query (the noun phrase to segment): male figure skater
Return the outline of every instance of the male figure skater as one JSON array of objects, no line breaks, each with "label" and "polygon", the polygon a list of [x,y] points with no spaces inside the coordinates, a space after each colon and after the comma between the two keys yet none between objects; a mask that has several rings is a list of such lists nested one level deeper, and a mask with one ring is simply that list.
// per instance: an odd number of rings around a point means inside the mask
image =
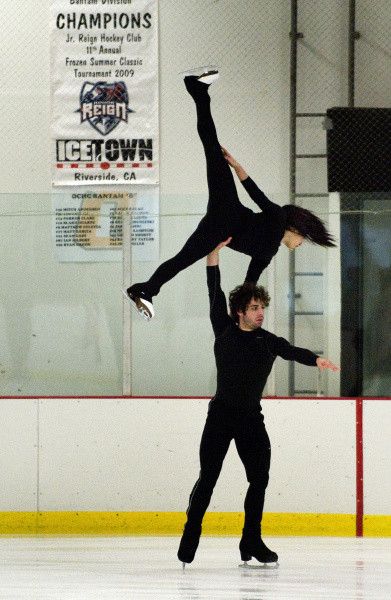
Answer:
[{"label": "male figure skater", "polygon": [[207,256],[207,279],[210,307],[210,317],[215,337],[214,351],[217,369],[217,390],[209,405],[208,413],[200,445],[200,475],[190,495],[187,518],[178,552],[178,559],[184,563],[192,563],[199,541],[202,522],[231,440],[234,439],[239,456],[244,466],[249,485],[244,504],[244,525],[239,547],[242,560],[247,561],[253,557],[261,563],[277,563],[278,555],[266,546],[262,539],[260,529],[266,488],[268,483],[270,460],[270,443],[260,405],[260,399],[268,376],[277,356],[311,366],[317,366],[321,369],[340,370],[330,360],[320,357],[308,350],[290,345],[288,341],[263,329],[264,311],[270,300],[268,293],[263,287],[248,283],[236,287],[229,295],[230,316],[227,312],[226,298],[220,286],[219,249],[230,242],[230,237]]},{"label": "male figure skater", "polygon": [[[187,76],[184,79],[187,90],[195,102],[197,117],[197,129],[205,151],[209,197],[206,215],[202,218],[197,228],[177,255],[160,265],[148,281],[131,285],[125,293],[138,311],[147,321],[154,316],[152,297],[158,294],[162,285],[171,279],[179,272],[205,256],[215,248],[221,240],[231,237],[230,248],[252,257],[245,280],[256,283],[260,275],[270,262],[282,243],[290,249],[294,249],[301,245],[304,239],[316,244],[327,247],[335,246],[331,236],[320,219],[308,210],[290,204],[282,207],[270,201],[251,179],[240,164],[224,149],[220,145],[211,113],[208,87],[218,76],[217,72]],[[263,212],[257,213],[242,205],[239,199],[230,166],[234,169],[239,179],[250,196]]]}]

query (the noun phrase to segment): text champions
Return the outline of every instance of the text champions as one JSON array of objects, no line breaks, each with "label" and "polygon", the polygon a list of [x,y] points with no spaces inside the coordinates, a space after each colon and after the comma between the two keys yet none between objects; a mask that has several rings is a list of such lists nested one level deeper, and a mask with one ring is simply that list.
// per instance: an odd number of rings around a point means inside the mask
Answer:
[{"label": "text champions", "polygon": [[57,29],[70,29],[74,30],[87,29],[117,29],[142,28],[149,29],[152,25],[152,15],[149,13],[95,13],[59,13],[56,18],[56,25]]}]

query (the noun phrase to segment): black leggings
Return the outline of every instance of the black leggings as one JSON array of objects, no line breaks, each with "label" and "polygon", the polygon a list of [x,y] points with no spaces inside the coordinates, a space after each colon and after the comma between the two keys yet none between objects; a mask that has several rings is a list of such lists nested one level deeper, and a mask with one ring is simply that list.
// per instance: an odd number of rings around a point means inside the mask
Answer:
[{"label": "black leggings", "polygon": [[197,92],[195,99],[197,115],[197,129],[205,151],[209,196],[206,215],[202,219],[194,232],[177,255],[161,264],[149,280],[143,284],[143,289],[151,296],[157,295],[162,285],[171,279],[181,271],[205,256],[215,248],[218,244],[234,234],[238,230],[243,219],[242,215],[245,210],[239,199],[231,170],[222,152],[218,139],[210,108],[210,98],[205,84],[198,84],[206,89]]},{"label": "black leggings", "polygon": [[245,468],[247,478],[249,485],[244,504],[245,515],[244,528],[253,531],[259,531],[262,518],[266,486],[268,485],[271,452],[270,441],[263,420],[263,415],[258,411],[241,418],[236,415],[227,418],[224,410],[211,407],[205,425],[200,444],[200,475],[191,492],[187,512],[187,521],[190,527],[196,527],[201,526],[202,520],[210,501],[214,487],[220,474],[224,459],[228,450],[231,440],[234,439],[239,456]]}]

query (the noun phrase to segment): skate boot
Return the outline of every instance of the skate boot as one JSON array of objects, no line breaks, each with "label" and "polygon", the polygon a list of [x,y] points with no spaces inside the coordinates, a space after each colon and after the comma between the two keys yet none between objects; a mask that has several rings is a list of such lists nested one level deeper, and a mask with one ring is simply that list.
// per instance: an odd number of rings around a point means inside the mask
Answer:
[{"label": "skate boot", "polygon": [[193,561],[199,543],[199,539],[201,534],[201,526],[190,526],[186,522],[183,532],[178,551],[177,555],[179,560],[183,563],[183,568],[185,568],[185,564]]},{"label": "skate boot", "polygon": [[206,65],[208,66],[203,66],[194,68],[186,71],[183,74],[185,78],[190,77],[194,78],[200,82],[208,86],[215,82],[219,77],[219,72],[217,66]]},{"label": "skate boot", "polygon": [[152,297],[147,293],[143,287],[143,284],[135,284],[123,291],[124,295],[130,300],[132,306],[138,313],[141,316],[147,321],[150,321],[154,316],[154,311],[152,301]]},{"label": "skate boot", "polygon": [[241,557],[245,564],[240,566],[248,567],[247,563],[251,558],[255,558],[260,563],[264,566],[270,566],[274,567],[278,566],[278,555],[267,547],[261,538],[260,533],[251,531],[247,532],[243,529],[242,537],[239,546]]},{"label": "skate boot", "polygon": [[212,71],[208,71],[202,72],[200,68],[198,71],[201,74],[191,74],[191,70],[187,72],[184,77],[184,82],[188,93],[192,96],[195,101],[209,99],[208,89],[210,85],[214,81],[218,78],[219,74],[217,70]]}]

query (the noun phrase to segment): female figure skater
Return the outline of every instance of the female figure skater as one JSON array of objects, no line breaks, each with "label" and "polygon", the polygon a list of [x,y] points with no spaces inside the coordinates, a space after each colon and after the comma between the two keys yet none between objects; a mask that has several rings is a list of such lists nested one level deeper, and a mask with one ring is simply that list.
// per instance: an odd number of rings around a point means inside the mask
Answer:
[{"label": "female figure skater", "polygon": [[[126,291],[127,296],[141,315],[148,321],[154,316],[152,297],[158,294],[162,285],[171,279],[179,272],[210,253],[221,241],[231,237],[230,248],[252,257],[245,280],[256,284],[261,273],[268,265],[282,243],[290,249],[295,249],[306,239],[321,246],[330,247],[335,245],[331,236],[320,219],[308,210],[290,204],[282,207],[270,201],[247,174],[243,168],[219,143],[210,107],[209,85],[218,78],[218,71],[209,71],[198,76],[190,75],[184,78],[186,89],[195,102],[197,117],[197,129],[205,151],[209,195],[206,214],[201,220],[197,228],[177,255],[160,265],[148,281],[131,285]],[[250,196],[262,211],[255,213],[240,203],[230,166],[234,169],[239,179]]]}]

